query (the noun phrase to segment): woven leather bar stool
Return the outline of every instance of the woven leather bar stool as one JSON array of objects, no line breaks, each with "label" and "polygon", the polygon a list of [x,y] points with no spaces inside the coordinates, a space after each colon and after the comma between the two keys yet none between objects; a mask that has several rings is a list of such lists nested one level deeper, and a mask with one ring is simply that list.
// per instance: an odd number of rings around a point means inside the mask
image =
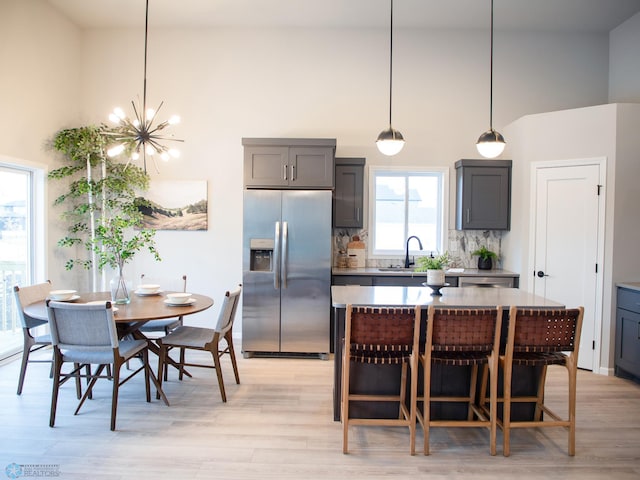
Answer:
[{"label": "woven leather bar stool", "polygon": [[[568,455],[573,456],[575,452],[575,416],[577,363],[584,309],[580,307],[572,309],[520,309],[512,306],[510,310],[509,327],[505,355],[500,357],[500,363],[504,371],[504,408],[503,419],[499,424],[503,430],[504,437],[503,452],[504,456],[510,456],[510,429],[515,428],[548,427],[561,427],[568,428]],[[547,368],[550,364],[566,367],[568,374],[568,408],[566,417],[562,417],[544,405],[544,392]],[[537,395],[512,397],[511,393],[513,365],[543,368],[538,382]],[[525,421],[511,421],[511,406],[512,402],[536,402],[534,419]],[[543,411],[547,417],[542,416]]]},{"label": "woven leather bar stool", "polygon": [[[343,352],[342,391],[343,453],[348,453],[348,431],[350,425],[389,426],[407,426],[410,434],[410,454],[415,454],[416,405],[420,318],[420,307],[380,307],[347,305],[346,310],[345,338]],[[350,381],[351,365],[356,362],[380,365],[381,368],[390,365],[401,365],[401,386],[397,395],[354,394],[350,390]],[[399,402],[399,418],[350,418],[350,401],[377,402]],[[407,405],[406,396],[407,374],[410,368],[410,398]]]},{"label": "woven leather bar stool", "polygon": [[[424,430],[424,454],[429,455],[429,435],[431,427],[488,427],[490,431],[490,454],[495,456],[497,426],[496,421],[498,374],[498,361],[501,325],[502,307],[479,309],[449,308],[436,308],[432,305],[428,308],[427,331],[424,353],[419,354],[424,373],[424,396],[418,397],[417,402],[423,402],[423,409],[417,411],[417,418]],[[432,366],[439,365],[471,367],[471,377],[468,394],[464,396],[431,396],[431,387]],[[431,419],[430,405],[434,402],[460,402],[468,404],[468,415],[466,419]],[[488,411],[476,402],[476,392],[478,369],[480,365],[487,365],[490,381],[490,407]]]}]

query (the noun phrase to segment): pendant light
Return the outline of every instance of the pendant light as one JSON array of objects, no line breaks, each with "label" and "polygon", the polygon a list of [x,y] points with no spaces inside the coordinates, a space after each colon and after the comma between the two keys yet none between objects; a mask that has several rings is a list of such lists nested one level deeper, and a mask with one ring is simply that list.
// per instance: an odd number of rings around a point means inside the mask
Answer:
[{"label": "pendant light", "polygon": [[146,98],[147,82],[147,52],[148,30],[149,0],[146,0],[144,54],[144,75],[142,105],[137,108],[135,102],[131,101],[135,118],[132,120],[127,117],[121,108],[117,108],[109,115],[109,119],[116,124],[114,131],[109,133],[120,143],[108,150],[107,154],[111,157],[117,156],[126,150],[131,153],[129,161],[138,160],[142,155],[144,172],[147,173],[147,154],[152,158],[156,172],[159,172],[155,159],[157,153],[163,161],[168,161],[170,157],[179,158],[180,152],[176,149],[167,147],[159,142],[168,141],[182,142],[183,140],[175,139],[172,134],[166,135],[160,133],[165,127],[179,123],[181,118],[176,115],[171,116],[168,120],[154,125],[154,121],[163,103],[162,101],[157,109],[147,108]]},{"label": "pendant light", "polygon": [[390,20],[390,40],[389,85],[389,128],[381,132],[377,139],[376,144],[380,152],[387,156],[391,156],[395,155],[401,151],[405,142],[401,133],[392,127],[392,85],[393,31],[393,0],[390,0],[391,9]]},{"label": "pendant light", "polygon": [[493,85],[493,37],[494,33],[493,20],[493,0],[491,0],[490,53],[490,129],[482,134],[479,138],[476,145],[478,151],[483,157],[490,158],[494,158],[500,155],[504,150],[506,142],[501,134],[493,129],[492,120]]}]

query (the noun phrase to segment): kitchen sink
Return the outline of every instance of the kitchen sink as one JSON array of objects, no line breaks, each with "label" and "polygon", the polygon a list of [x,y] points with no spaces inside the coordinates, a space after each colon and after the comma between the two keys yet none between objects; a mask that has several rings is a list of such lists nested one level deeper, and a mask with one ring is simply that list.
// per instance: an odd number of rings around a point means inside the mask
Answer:
[{"label": "kitchen sink", "polygon": [[387,272],[413,272],[415,268],[395,267],[381,267],[383,268],[378,268],[378,271]]}]

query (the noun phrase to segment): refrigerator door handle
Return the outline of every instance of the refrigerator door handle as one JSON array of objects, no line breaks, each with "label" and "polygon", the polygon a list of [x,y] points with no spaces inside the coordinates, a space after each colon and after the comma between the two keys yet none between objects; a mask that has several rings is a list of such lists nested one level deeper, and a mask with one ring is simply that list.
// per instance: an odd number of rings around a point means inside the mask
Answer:
[{"label": "refrigerator door handle", "polygon": [[277,291],[280,287],[280,277],[279,273],[280,267],[280,253],[281,255],[280,246],[280,222],[276,220],[275,225],[275,229],[274,254],[274,287]]},{"label": "refrigerator door handle", "polygon": [[284,221],[282,223],[282,235],[281,266],[282,288],[285,289],[287,288],[287,275],[288,253],[288,222]]}]

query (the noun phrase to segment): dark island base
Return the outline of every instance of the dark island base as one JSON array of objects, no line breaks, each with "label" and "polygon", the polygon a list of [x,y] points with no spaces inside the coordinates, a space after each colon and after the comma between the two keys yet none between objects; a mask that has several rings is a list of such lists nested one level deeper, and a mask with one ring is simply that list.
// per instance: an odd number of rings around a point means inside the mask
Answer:
[{"label": "dark island base", "polygon": [[[400,366],[392,365],[376,365],[352,363],[350,379],[350,389],[354,393],[398,394],[400,386]],[[450,395],[460,396],[468,394],[471,371],[471,367],[445,366],[438,365],[432,370],[431,395]],[[342,339],[344,335],[344,318],[345,310],[337,308],[334,312],[337,330],[334,340],[335,357],[334,382],[334,421],[341,421],[341,399]],[[350,405],[350,418],[398,418],[398,404],[380,402],[362,402],[352,401]],[[536,395],[541,368],[514,367],[512,391],[513,396],[526,395]],[[431,418],[436,419],[466,419],[468,410],[466,404],[453,402],[434,402],[431,406]],[[534,416],[535,403],[513,403],[511,420],[530,419]],[[422,396],[423,388],[422,369],[419,368],[418,395]],[[508,310],[503,317],[503,346],[505,338],[508,316]],[[502,396],[502,379],[500,374],[498,395]],[[499,403],[498,416],[502,415],[502,405]],[[425,332],[421,332],[421,343],[424,343]],[[406,398],[410,398],[408,390]],[[421,401],[418,408],[422,408]],[[422,314],[426,316],[426,310]]]}]

